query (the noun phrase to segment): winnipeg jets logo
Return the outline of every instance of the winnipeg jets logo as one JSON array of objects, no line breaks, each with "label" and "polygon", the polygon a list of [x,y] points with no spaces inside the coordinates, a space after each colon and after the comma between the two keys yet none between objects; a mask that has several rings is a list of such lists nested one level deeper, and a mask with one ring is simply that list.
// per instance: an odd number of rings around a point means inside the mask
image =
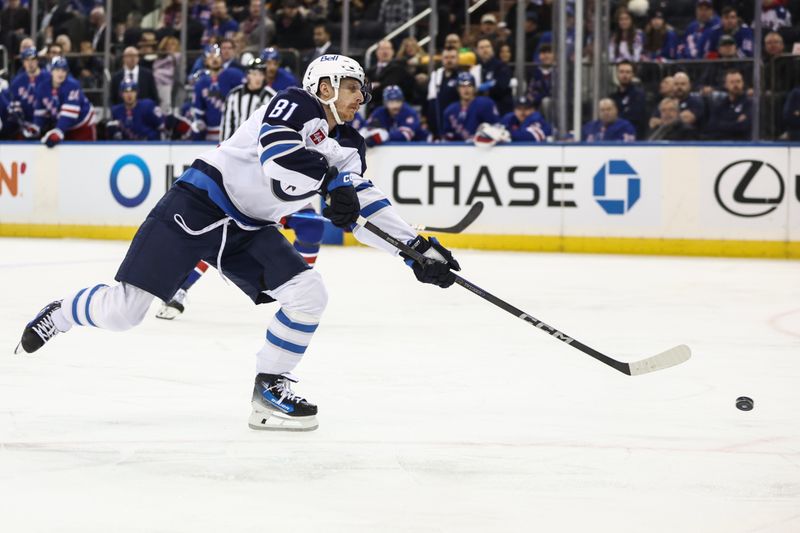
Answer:
[{"label": "winnipeg jets logo", "polygon": [[312,142],[316,145],[321,143],[325,138],[325,133],[320,129],[318,129],[310,135],[310,138]]}]

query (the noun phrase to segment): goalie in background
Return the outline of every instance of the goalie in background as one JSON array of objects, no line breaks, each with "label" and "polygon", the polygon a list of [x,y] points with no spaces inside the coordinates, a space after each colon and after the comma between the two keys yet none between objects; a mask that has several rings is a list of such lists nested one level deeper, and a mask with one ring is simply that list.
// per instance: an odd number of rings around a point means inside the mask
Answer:
[{"label": "goalie in background", "polygon": [[513,111],[503,116],[500,122],[503,127],[507,130],[510,136],[511,142],[546,142],[552,139],[553,131],[551,126],[537,110],[533,101],[527,97],[523,96],[516,99]]},{"label": "goalie in background", "polygon": [[[447,141],[472,141],[481,125],[485,123],[492,125],[499,123],[500,119],[495,103],[488,97],[476,96],[475,78],[469,73],[462,72],[458,74],[458,83],[459,101],[448,106],[444,111],[443,138]],[[500,131],[493,131],[489,137],[480,136],[477,145],[485,138],[493,138],[495,142],[506,140]]]},{"label": "goalie in background", "polygon": [[382,95],[383,105],[374,110],[367,121],[367,126],[359,131],[365,139],[366,145],[370,147],[378,145],[388,141],[402,142],[423,141],[429,140],[430,133],[421,126],[419,114],[405,102],[403,93],[398,85],[389,85],[383,91]]}]

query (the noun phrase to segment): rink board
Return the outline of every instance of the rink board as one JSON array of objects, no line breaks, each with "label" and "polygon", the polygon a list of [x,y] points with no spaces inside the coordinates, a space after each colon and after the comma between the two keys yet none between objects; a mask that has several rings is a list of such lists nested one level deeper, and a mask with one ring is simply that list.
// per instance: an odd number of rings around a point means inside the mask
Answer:
[{"label": "rink board", "polygon": [[[447,244],[457,247],[513,250],[775,257],[800,258],[800,148],[783,145],[518,145],[479,149],[468,145],[386,145],[367,152],[368,175],[388,196],[401,215],[412,223],[446,227],[461,219],[471,204],[481,200],[487,208],[463,234],[446,236]],[[49,150],[37,143],[1,143],[0,148],[0,236],[66,237],[128,239],[171,183],[210,144],[126,143],[72,143]],[[342,239],[346,245],[355,242],[349,234]]]}]

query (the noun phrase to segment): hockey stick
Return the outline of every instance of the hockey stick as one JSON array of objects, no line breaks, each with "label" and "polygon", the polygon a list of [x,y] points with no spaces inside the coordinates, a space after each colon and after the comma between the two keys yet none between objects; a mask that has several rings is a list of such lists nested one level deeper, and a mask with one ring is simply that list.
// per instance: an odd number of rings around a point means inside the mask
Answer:
[{"label": "hockey stick", "polygon": [[[633,376],[661,370],[687,361],[691,355],[690,347],[684,345],[679,345],[656,355],[637,361],[629,363],[616,360],[582,343],[540,320],[526,313],[459,276],[455,274],[455,283],[515,316],[574,348],[625,374]],[[424,256],[404,243],[392,237],[363,217],[358,217],[357,224],[394,246],[417,262],[424,263],[434,260]]]},{"label": "hockey stick", "polygon": [[449,227],[436,227],[421,225],[413,226],[415,230],[419,231],[447,233],[460,233],[473,223],[482,212],[484,205],[481,201],[477,201],[470,209],[461,221],[454,225]]},{"label": "hockey stick", "polygon": [[[484,205],[481,201],[477,201],[470,209],[464,217],[459,222],[452,226],[446,227],[434,227],[423,225],[416,225],[412,226],[416,231],[420,231],[446,233],[460,233],[473,223],[482,212]],[[321,220],[325,221],[329,219],[317,213],[307,212],[299,212],[291,215],[292,217],[310,220]]]}]

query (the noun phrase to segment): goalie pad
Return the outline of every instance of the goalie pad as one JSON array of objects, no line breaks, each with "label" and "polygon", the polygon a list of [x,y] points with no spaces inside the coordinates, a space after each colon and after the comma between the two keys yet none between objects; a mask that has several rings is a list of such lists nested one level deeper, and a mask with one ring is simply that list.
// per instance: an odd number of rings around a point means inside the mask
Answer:
[{"label": "goalie pad", "polygon": [[478,128],[473,138],[474,144],[479,147],[488,148],[493,146],[499,142],[510,142],[511,138],[510,134],[502,124],[496,124],[482,123]]}]

